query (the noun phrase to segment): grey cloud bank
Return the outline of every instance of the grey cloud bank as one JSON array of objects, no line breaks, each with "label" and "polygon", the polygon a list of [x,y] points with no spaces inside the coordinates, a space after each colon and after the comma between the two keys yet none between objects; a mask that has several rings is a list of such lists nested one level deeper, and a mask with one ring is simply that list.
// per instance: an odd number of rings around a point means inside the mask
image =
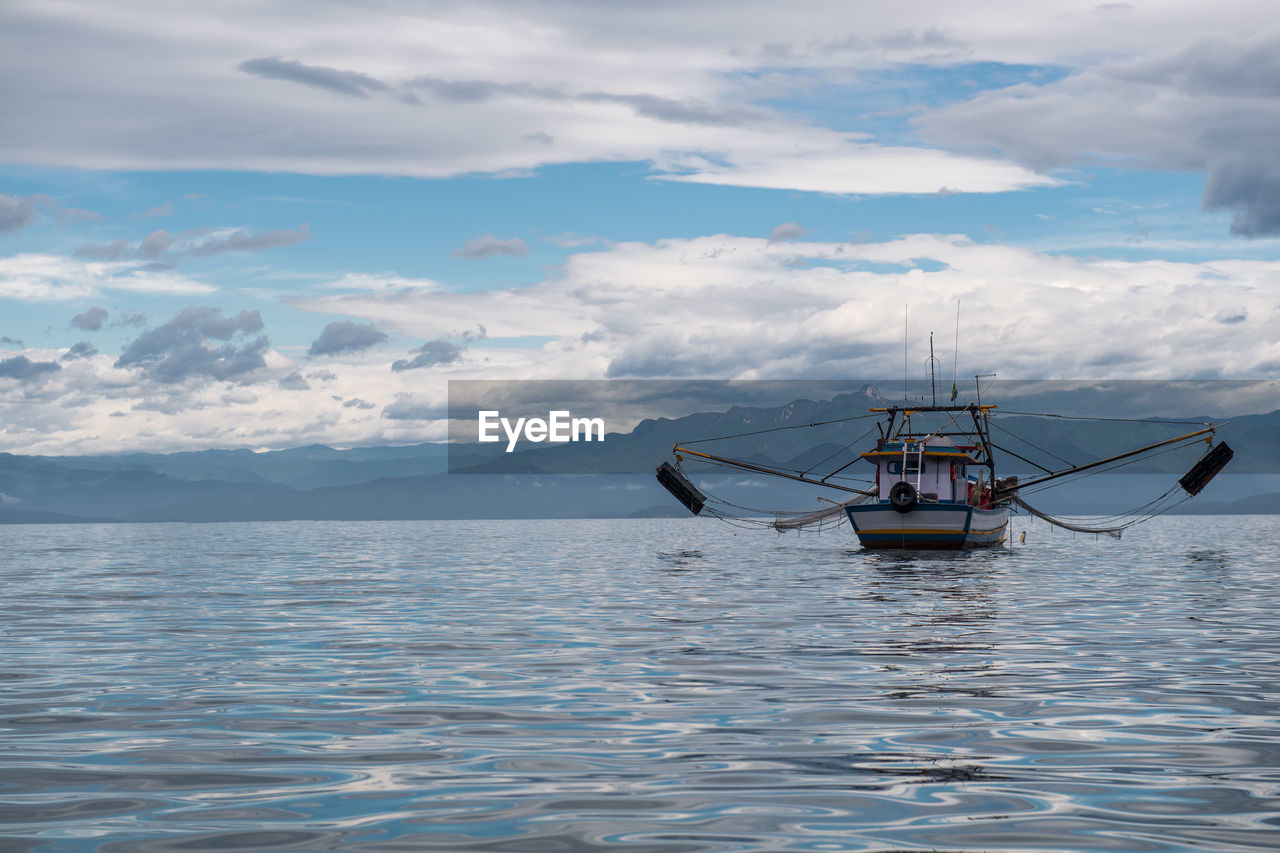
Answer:
[{"label": "grey cloud bank", "polygon": [[48,373],[60,371],[62,366],[53,362],[33,362],[26,357],[21,355],[0,361],[0,378],[7,378],[22,381],[27,381]]},{"label": "grey cloud bank", "polygon": [[1044,86],[1023,84],[984,93],[971,100],[924,113],[914,121],[928,139],[941,144],[994,148],[1035,170],[1075,164],[1106,164],[1115,160],[1135,162],[1146,168],[1206,172],[1204,208],[1234,213],[1231,233],[1245,237],[1280,236],[1280,165],[1276,142],[1280,137],[1280,36],[1268,35],[1245,40],[1205,36],[1186,47],[1161,56],[1103,63]]},{"label": "grey cloud bank", "polygon": [[383,92],[389,89],[387,85],[368,75],[357,72],[322,66],[308,65],[295,60],[288,60],[275,56],[247,60],[237,67],[243,72],[265,78],[295,82],[345,95],[365,98],[371,92]]},{"label": "grey cloud bank", "polygon": [[79,329],[87,331],[97,331],[101,330],[109,312],[101,307],[93,307],[82,313],[73,317],[71,321],[71,325]]},{"label": "grey cloud bank", "polygon": [[308,356],[312,357],[361,351],[387,340],[387,335],[379,330],[372,324],[363,324],[350,321],[336,321],[327,325],[308,350]]},{"label": "grey cloud bank", "polygon": [[427,342],[415,350],[414,358],[397,360],[392,365],[392,371],[396,372],[453,363],[461,360],[464,348],[456,345],[446,340],[441,339]]},{"label": "grey cloud bank", "polygon": [[[234,317],[224,317],[217,307],[189,307],[164,324],[143,334],[127,346],[115,363],[116,367],[137,367],[160,383],[178,383],[192,377],[219,379],[237,379],[265,366],[264,355],[269,345],[268,337],[262,336],[247,341],[243,338],[264,329],[259,311],[242,311]],[[221,346],[209,345],[210,340],[227,341]]]}]

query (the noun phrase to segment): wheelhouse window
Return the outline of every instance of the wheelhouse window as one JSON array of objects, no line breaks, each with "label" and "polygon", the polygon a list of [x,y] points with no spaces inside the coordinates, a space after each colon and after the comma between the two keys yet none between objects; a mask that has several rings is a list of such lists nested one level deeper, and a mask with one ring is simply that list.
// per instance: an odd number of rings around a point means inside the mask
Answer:
[{"label": "wheelhouse window", "polygon": [[[906,463],[905,473],[912,475],[924,472],[928,470],[928,464],[923,460],[911,459],[909,458]],[[895,475],[899,475],[903,473],[903,462],[900,460],[891,460],[887,462],[886,470],[890,474]]]}]

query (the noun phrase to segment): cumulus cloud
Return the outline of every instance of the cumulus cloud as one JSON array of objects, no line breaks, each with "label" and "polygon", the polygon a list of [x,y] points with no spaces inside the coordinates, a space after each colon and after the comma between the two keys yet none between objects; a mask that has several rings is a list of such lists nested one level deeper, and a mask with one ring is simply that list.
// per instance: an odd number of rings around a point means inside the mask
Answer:
[{"label": "cumulus cloud", "polygon": [[62,356],[61,360],[66,361],[71,361],[84,358],[89,358],[98,354],[98,350],[90,343],[86,341],[81,341],[72,346],[67,353]]},{"label": "cumulus cloud", "polygon": [[0,378],[6,378],[25,382],[62,369],[60,365],[55,362],[33,362],[25,356],[20,355],[0,361]]},{"label": "cumulus cloud", "polygon": [[396,372],[453,363],[462,359],[464,348],[442,339],[427,342],[413,351],[414,355],[411,359],[396,360],[392,365],[392,370]]},{"label": "cumulus cloud", "polygon": [[136,251],[137,256],[149,259],[155,259],[166,253],[173,245],[173,240],[165,230],[159,229],[147,235],[139,244]]},{"label": "cumulus cloud", "polygon": [[89,331],[97,331],[101,330],[109,312],[101,307],[92,307],[85,312],[74,316],[71,321],[71,325],[82,330]]},{"label": "cumulus cloud", "polygon": [[[1189,263],[1078,258],[949,236],[915,235],[879,243],[777,242],[722,235],[645,243],[620,243],[603,250],[573,254],[556,276],[529,287],[477,292],[435,291],[392,296],[374,293],[335,294],[296,303],[312,310],[358,316],[430,339],[450,339],[459,324],[482,322],[494,337],[540,336],[550,341],[522,357],[556,379],[574,376],[731,378],[894,375],[902,370],[901,305],[911,304],[913,328],[952,328],[957,297],[965,307],[960,352],[978,370],[999,370],[1004,377],[1082,377],[1172,378],[1263,375],[1280,365],[1280,347],[1267,336],[1248,333],[1278,319],[1270,282],[1280,274],[1280,262],[1228,260]],[[1225,301],[1232,306],[1226,323],[1212,318]],[[1152,316],[1152,305],[1160,306],[1151,323],[1133,324],[1132,316]],[[488,349],[486,358],[509,351]]]},{"label": "cumulus cloud", "polygon": [[438,420],[447,417],[447,407],[442,407],[437,400],[425,395],[409,393],[402,393],[397,395],[395,400],[383,408],[380,417],[390,420]]},{"label": "cumulus cloud", "polygon": [[387,340],[387,335],[379,330],[372,324],[363,324],[350,321],[336,321],[327,325],[308,350],[308,356],[312,357],[362,351]]},{"label": "cumulus cloud", "polygon": [[[144,333],[127,346],[114,364],[119,368],[138,367],[149,377],[161,383],[177,383],[192,377],[226,380],[240,378],[266,366],[264,357],[270,343],[266,336],[249,337],[264,329],[259,311],[242,311],[234,317],[224,317],[219,308],[194,306],[185,309],[171,320]],[[210,341],[226,341],[221,346]]]},{"label": "cumulus cloud", "polygon": [[774,228],[770,235],[769,242],[774,243],[787,241],[797,239],[806,233],[806,229],[794,222],[787,222]]},{"label": "cumulus cloud", "polygon": [[[921,234],[886,241],[782,243],[728,235],[623,243],[573,255],[547,279],[529,287],[463,292],[444,289],[321,291],[302,306],[468,349],[467,358],[447,365],[450,378],[710,377],[719,378],[877,377],[902,373],[901,305],[911,304],[911,360],[923,362],[929,328],[951,331],[956,298],[962,302],[959,376],[998,370],[1002,378],[1270,378],[1280,371],[1280,347],[1269,332],[1280,319],[1274,293],[1280,261],[1223,259],[1198,262],[1128,261],[1047,253],[954,236]],[[281,353],[253,347],[261,320],[212,313],[171,319],[167,333],[147,332],[129,347],[137,363],[115,367],[102,357],[63,359],[69,350],[23,352],[34,363],[61,362],[63,370],[43,373],[0,400],[0,418],[24,428],[0,433],[0,448],[25,452],[107,452],[136,448],[191,449],[210,446],[283,447],[313,442],[344,445],[414,442],[444,438],[445,378],[432,369],[389,371],[387,358],[334,358],[303,369]],[[488,346],[457,331],[480,322],[497,338],[527,337],[523,346]],[[231,361],[245,354],[265,367],[241,373]],[[1275,401],[1259,397],[1257,412]]]},{"label": "cumulus cloud", "polygon": [[310,390],[312,386],[306,380],[299,371],[294,371],[277,382],[279,387],[286,390],[301,391]]},{"label": "cumulus cloud", "polygon": [[[1280,236],[1280,165],[1275,160],[1274,151],[1252,155],[1240,155],[1211,164],[1203,200],[1204,207],[1209,210],[1227,210],[1236,213],[1230,228],[1232,234],[1247,237]],[[1280,122],[1277,122],[1276,132],[1280,134]]]},{"label": "cumulus cloud", "polygon": [[505,240],[495,237],[489,233],[479,238],[468,240],[464,246],[454,250],[451,254],[455,256],[476,259],[486,258],[498,255],[506,255],[516,257],[528,256],[528,248],[524,240],[518,237]]}]

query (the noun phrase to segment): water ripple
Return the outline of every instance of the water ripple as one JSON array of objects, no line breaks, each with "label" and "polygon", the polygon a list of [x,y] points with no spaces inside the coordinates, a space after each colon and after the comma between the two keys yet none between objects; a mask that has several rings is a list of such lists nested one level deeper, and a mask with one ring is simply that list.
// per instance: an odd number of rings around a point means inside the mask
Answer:
[{"label": "water ripple", "polygon": [[573,851],[980,850],[1235,851],[1271,849],[1280,833],[1280,641],[1278,520],[1258,517],[1160,520],[1112,543],[1030,528],[1029,545],[978,554],[874,554],[851,548],[846,537],[778,537],[691,521],[8,526],[8,558],[0,569],[0,750],[0,850],[326,850]]}]

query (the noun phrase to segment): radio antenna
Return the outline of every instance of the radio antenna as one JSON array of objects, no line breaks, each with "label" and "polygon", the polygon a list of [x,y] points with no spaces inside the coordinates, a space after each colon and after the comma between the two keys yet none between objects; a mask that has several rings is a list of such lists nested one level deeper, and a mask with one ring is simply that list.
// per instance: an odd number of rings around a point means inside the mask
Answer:
[{"label": "radio antenna", "polygon": [[958,375],[957,371],[958,359],[958,335],[960,315],[960,299],[957,297],[956,316],[955,339],[955,351],[953,359],[953,391],[955,390]]},{"label": "radio antenna", "polygon": [[928,362],[930,369],[931,405],[936,407],[937,403],[936,398],[936,370],[939,362],[934,353],[933,337],[934,337],[932,330],[930,333],[930,354]]},{"label": "radio antenna", "polygon": [[909,405],[908,391],[909,373],[908,342],[908,305],[904,305],[904,407]]}]

